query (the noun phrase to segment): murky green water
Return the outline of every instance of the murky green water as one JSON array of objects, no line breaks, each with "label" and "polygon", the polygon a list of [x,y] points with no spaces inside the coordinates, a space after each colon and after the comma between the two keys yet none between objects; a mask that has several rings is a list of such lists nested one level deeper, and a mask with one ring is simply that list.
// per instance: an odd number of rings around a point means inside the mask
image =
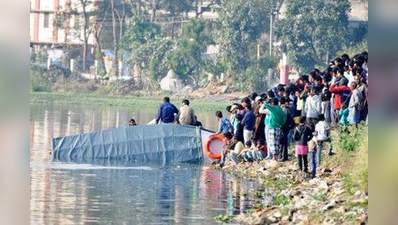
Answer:
[{"label": "murky green water", "polygon": [[[74,105],[53,105],[31,104],[30,136],[31,162],[31,224],[81,224],[88,223],[111,224],[215,224],[213,217],[219,214],[225,214],[229,215],[243,213],[254,203],[267,201],[269,198],[266,192],[263,199],[257,199],[253,196],[259,188],[258,182],[242,179],[235,179],[223,172],[214,170],[205,165],[184,165],[168,167],[159,167],[155,165],[120,164],[116,163],[100,165],[51,163],[50,142],[52,137],[68,135],[85,132],[89,132],[126,125],[129,118],[135,118],[141,125],[153,119],[155,112],[142,109],[129,109],[113,107],[102,107]],[[198,114],[199,119],[207,128],[215,130],[217,126],[212,112]]]}]

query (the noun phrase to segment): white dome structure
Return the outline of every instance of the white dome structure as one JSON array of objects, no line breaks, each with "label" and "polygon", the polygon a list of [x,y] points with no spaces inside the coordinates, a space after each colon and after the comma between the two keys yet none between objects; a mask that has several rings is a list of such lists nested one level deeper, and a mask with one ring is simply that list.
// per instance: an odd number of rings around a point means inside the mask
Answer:
[{"label": "white dome structure", "polygon": [[170,69],[165,77],[161,80],[160,85],[162,90],[167,91],[173,92],[177,92],[182,89],[183,85],[181,80],[177,78],[176,74],[175,74],[174,70]]}]

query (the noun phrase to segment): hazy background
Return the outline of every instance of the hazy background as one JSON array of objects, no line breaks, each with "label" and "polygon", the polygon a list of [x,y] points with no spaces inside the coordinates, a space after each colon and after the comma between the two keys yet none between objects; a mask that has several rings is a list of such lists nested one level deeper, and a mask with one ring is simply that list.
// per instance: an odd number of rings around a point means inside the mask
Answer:
[{"label": "hazy background", "polygon": [[[29,218],[29,146],[29,69],[28,30],[29,10],[28,1],[17,0],[13,1],[0,0],[0,218],[1,224],[29,224]],[[391,0],[370,1],[371,18],[369,25],[372,31],[369,36],[372,47],[369,51],[371,56],[370,63],[371,71],[369,92],[371,109],[369,122],[372,135],[370,155],[371,167],[370,173],[371,181],[369,189],[371,198],[370,224],[393,224],[398,220],[398,216],[395,212],[398,205],[398,165],[398,103],[398,15],[396,11],[398,7],[398,2]]]}]

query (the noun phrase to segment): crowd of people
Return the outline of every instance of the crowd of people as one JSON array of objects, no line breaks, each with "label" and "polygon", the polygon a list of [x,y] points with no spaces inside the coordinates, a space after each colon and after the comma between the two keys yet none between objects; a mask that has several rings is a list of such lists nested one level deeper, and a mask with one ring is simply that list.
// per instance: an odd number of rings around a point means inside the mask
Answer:
[{"label": "crowd of people", "polygon": [[[314,69],[308,75],[304,75],[286,85],[280,84],[265,93],[260,94],[254,93],[242,99],[240,103],[235,103],[227,107],[226,111],[230,116],[225,116],[221,110],[214,113],[219,124],[219,128],[215,135],[222,133],[225,137],[225,145],[220,162],[221,167],[228,160],[235,164],[242,162],[250,162],[264,160],[289,161],[288,149],[291,144],[295,142],[295,152],[298,162],[298,167],[302,172],[310,173],[313,178],[316,174],[316,167],[322,162],[322,152],[327,145],[329,155],[333,155],[330,134],[331,128],[338,128],[343,132],[347,132],[346,126],[356,126],[362,122],[367,123],[368,117],[368,104],[367,100],[368,84],[368,53],[364,52],[351,57],[346,54],[333,60],[325,70]],[[165,97],[164,102],[160,107],[157,114],[155,123],[176,123],[185,125],[202,126],[195,115],[194,111],[190,106],[190,100],[184,99],[179,110],[170,101],[170,97]],[[311,165],[311,173],[308,169],[308,155],[310,155]],[[136,125],[134,120],[131,125]]]},{"label": "crowd of people", "polygon": [[[217,111],[216,116],[220,124],[219,133],[223,133],[226,138],[226,145],[220,163],[222,167],[227,159],[234,163],[258,161],[266,159],[286,162],[289,158],[288,149],[291,144],[295,142],[295,152],[298,162],[298,166],[301,171],[311,174],[312,178],[316,176],[316,167],[322,162],[322,151],[327,147],[327,155],[333,155],[330,134],[330,130],[335,127],[343,132],[347,132],[346,126],[357,126],[362,122],[367,123],[368,117],[368,104],[367,100],[368,84],[368,53],[364,52],[351,58],[346,54],[336,58],[323,72],[316,68],[307,75],[303,75],[295,81],[285,85],[280,84],[276,87],[262,94],[253,93],[249,96],[244,98],[240,102],[227,107],[226,111],[230,114],[229,118],[223,116],[222,112]],[[308,154],[311,161],[311,172],[308,168]]]}]

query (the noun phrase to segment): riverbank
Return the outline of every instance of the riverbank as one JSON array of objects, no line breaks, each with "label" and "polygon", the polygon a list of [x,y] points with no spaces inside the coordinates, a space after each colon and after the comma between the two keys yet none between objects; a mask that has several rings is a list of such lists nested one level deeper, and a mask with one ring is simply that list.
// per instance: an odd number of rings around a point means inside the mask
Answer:
[{"label": "riverbank", "polygon": [[[298,171],[294,155],[290,157],[291,161],[281,163],[266,161],[234,165],[227,163],[222,169],[235,176],[259,179],[270,193],[274,193],[272,202],[266,204],[256,205],[249,213],[239,215],[235,217],[217,217],[225,221],[242,224],[271,224],[275,223],[282,224],[360,224],[367,223],[368,201],[367,175],[368,171],[368,144],[367,134],[362,127],[358,132],[352,132],[349,138],[336,131],[334,133],[334,156],[323,155],[324,160],[318,169],[316,178],[310,179],[308,175]],[[347,143],[353,144],[358,135],[362,135],[354,150],[347,152]]]},{"label": "riverbank", "polygon": [[[158,94],[142,96],[112,96],[110,95],[104,96],[89,94],[61,93],[57,92],[30,92],[30,103],[54,104],[52,103],[61,104],[95,105],[100,106],[114,106],[131,108],[138,107],[144,107],[150,109],[156,109],[163,100],[163,95]],[[232,101],[238,101],[239,98],[231,96],[227,97],[225,96],[217,100],[213,100],[209,97],[203,98],[196,98],[190,99],[192,108],[198,111],[212,111],[223,110],[227,105],[232,103]],[[174,104],[179,105],[181,101],[184,97],[180,96],[171,97],[171,99]]]}]

